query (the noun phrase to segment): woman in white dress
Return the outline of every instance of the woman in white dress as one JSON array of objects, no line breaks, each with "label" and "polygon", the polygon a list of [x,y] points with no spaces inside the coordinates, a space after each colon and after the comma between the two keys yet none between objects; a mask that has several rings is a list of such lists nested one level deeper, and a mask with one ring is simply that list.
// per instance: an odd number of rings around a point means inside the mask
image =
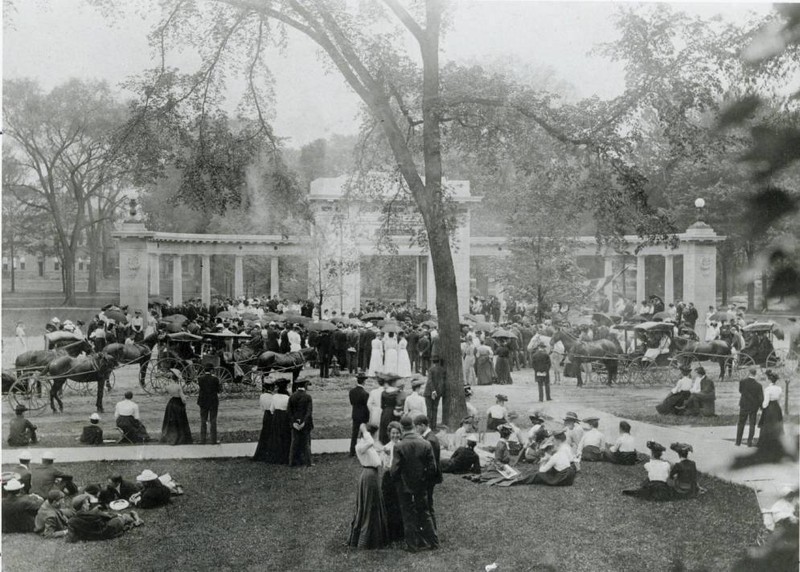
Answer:
[{"label": "woman in white dress", "polygon": [[398,374],[398,342],[394,332],[389,332],[383,341],[384,353],[384,359],[383,372],[387,373]]},{"label": "woman in white dress", "polygon": [[469,386],[477,383],[477,379],[475,371],[475,356],[476,348],[473,343],[473,335],[468,333],[465,340],[461,345],[462,352],[464,385]]},{"label": "woman in white dress", "polygon": [[368,377],[374,377],[379,373],[384,372],[383,361],[383,333],[379,332],[371,343],[371,356],[368,371],[367,373]]},{"label": "woman in white dress", "polygon": [[410,359],[407,349],[408,342],[403,333],[398,333],[398,350],[397,373],[400,377],[410,377],[412,374]]}]

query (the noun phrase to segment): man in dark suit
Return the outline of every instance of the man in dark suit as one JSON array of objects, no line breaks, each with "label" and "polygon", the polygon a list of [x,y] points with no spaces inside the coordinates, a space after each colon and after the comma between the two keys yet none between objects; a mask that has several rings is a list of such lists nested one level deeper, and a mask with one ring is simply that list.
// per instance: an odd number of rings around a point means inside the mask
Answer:
[{"label": "man in dark suit", "polygon": [[46,498],[48,492],[54,488],[56,488],[68,495],[72,495],[77,494],[78,490],[77,486],[73,483],[73,477],[62,471],[54,465],[54,456],[52,452],[47,451],[42,454],[42,464],[31,469],[31,492],[37,494],[43,498]]},{"label": "man in dark suit", "polygon": [[364,383],[367,377],[366,373],[362,370],[359,370],[356,376],[357,385],[350,390],[349,395],[349,400],[352,407],[352,427],[350,449],[350,457],[355,456],[355,447],[359,434],[360,424],[369,422],[370,413],[367,405],[369,394],[364,387]]},{"label": "man in dark suit", "polygon": [[355,327],[356,326],[351,326],[347,331],[347,367],[350,374],[355,373],[358,368],[358,353],[360,337],[359,333]]},{"label": "man in dark suit", "polygon": [[280,353],[289,353],[291,349],[291,344],[288,337],[289,330],[291,327],[290,325],[286,325],[280,332],[279,340],[279,349]]},{"label": "man in dark suit", "polygon": [[276,324],[273,322],[268,325],[266,344],[266,351],[280,352],[280,332],[278,329]]},{"label": "man in dark suit", "polygon": [[336,331],[332,332],[333,348],[340,368],[343,372],[347,367],[347,352],[348,344],[347,333],[342,325],[339,325],[339,327]]},{"label": "man in dark suit", "polygon": [[736,447],[741,445],[745,425],[749,419],[749,430],[747,446],[751,448],[755,431],[757,415],[763,401],[763,389],[760,383],[755,379],[756,371],[756,367],[751,367],[748,372],[748,376],[740,381],[739,385],[740,401],[739,405],[740,409],[737,426]]},{"label": "man in dark suit", "polygon": [[432,446],[413,429],[413,422],[407,415],[399,420],[404,431],[401,440],[395,444],[390,475],[396,489],[404,528],[405,550],[409,552],[416,552],[426,549],[438,549],[439,543],[428,505],[427,490],[429,480],[434,479],[437,472]]},{"label": "man in dark suit", "polygon": [[535,377],[538,387],[539,401],[543,402],[545,398],[549,401],[551,400],[550,391],[550,384],[549,373],[551,366],[551,361],[549,356],[546,351],[546,344],[540,343],[536,351],[531,357],[531,364],[535,373]]},{"label": "man in dark suit", "polygon": [[306,392],[306,379],[298,379],[295,383],[296,389],[289,398],[288,405],[288,414],[292,427],[289,462],[289,466],[303,465],[312,467],[311,456],[311,432],[313,428],[313,412],[312,397]]},{"label": "man in dark suit", "polygon": [[372,341],[375,337],[376,333],[372,328],[365,328],[360,332],[359,341],[359,368],[364,370],[368,369],[371,358],[371,352],[372,350],[371,345]]},{"label": "man in dark suit", "polygon": [[419,355],[417,346],[419,338],[419,333],[416,329],[412,328],[408,331],[407,340],[407,351],[410,359],[412,371],[416,373],[419,372]]},{"label": "man in dark suit", "polygon": [[198,394],[197,403],[200,408],[200,417],[201,423],[200,438],[201,444],[205,444],[206,442],[208,424],[210,423],[211,444],[218,444],[217,437],[217,418],[219,402],[219,394],[221,391],[221,384],[219,378],[212,373],[214,367],[207,365],[202,375],[197,378],[198,388]]},{"label": "man in dark suit", "polygon": [[321,378],[328,378],[332,349],[332,344],[331,333],[327,331],[321,331],[317,341],[317,357],[319,364]]},{"label": "man in dark suit", "polygon": [[429,422],[432,429],[436,429],[438,416],[439,403],[445,392],[446,382],[446,371],[438,358],[433,360],[433,364],[428,372],[428,377],[423,396],[425,399]]},{"label": "man in dark suit", "polygon": [[693,302],[689,302],[687,307],[684,311],[683,316],[683,320],[687,327],[694,329],[699,316],[697,309],[695,307]]},{"label": "man in dark suit", "polygon": [[417,347],[420,361],[420,373],[423,375],[427,375],[428,369],[430,367],[431,353],[431,343],[430,334],[426,328],[421,335],[417,343]]},{"label": "man in dark suit", "polygon": [[436,471],[432,478],[427,481],[427,496],[428,506],[433,524],[435,529],[437,529],[437,525],[433,499],[434,486],[443,482],[442,471],[440,456],[440,442],[429,426],[429,421],[426,415],[418,415],[414,420],[414,425],[416,430],[424,439],[430,443],[433,453],[436,466]]}]

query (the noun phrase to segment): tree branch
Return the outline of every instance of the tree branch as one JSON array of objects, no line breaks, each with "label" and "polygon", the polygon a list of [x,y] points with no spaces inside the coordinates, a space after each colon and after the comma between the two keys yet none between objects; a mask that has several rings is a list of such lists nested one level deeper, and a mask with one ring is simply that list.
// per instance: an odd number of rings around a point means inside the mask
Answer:
[{"label": "tree branch", "polygon": [[425,32],[422,28],[407,11],[397,0],[383,0],[385,3],[412,34],[421,46],[424,46],[426,42]]}]

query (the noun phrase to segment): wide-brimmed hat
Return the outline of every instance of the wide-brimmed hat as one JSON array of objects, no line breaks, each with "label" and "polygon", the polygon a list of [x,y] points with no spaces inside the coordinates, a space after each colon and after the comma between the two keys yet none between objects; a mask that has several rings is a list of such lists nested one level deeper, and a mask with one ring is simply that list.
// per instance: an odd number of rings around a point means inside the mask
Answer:
[{"label": "wide-brimmed hat", "polygon": [[55,456],[53,452],[51,451],[45,451],[42,455],[42,460],[54,460]]},{"label": "wide-brimmed hat", "polygon": [[478,436],[474,434],[469,434],[466,436],[466,440],[467,442],[478,443]]},{"label": "wide-brimmed hat", "polygon": [[505,431],[509,432],[513,432],[513,429],[510,424],[506,423],[503,423],[497,427],[497,431],[500,432],[505,432]]},{"label": "wide-brimmed hat", "polygon": [[527,413],[527,416],[532,419],[536,419],[540,421],[544,421],[544,417],[542,412],[538,410],[533,409],[529,409]]},{"label": "wide-brimmed hat", "polygon": [[32,457],[30,450],[22,450],[18,455],[18,459],[22,461],[22,460],[26,460],[30,461]]},{"label": "wide-brimmed hat", "polygon": [[85,494],[80,494],[73,498],[72,505],[74,510],[79,510],[82,506],[86,500],[89,500],[91,504],[97,503],[97,498],[91,495],[83,493]]},{"label": "wide-brimmed hat", "polygon": [[588,423],[591,422],[599,422],[599,418],[595,416],[591,416],[583,419],[582,422]]},{"label": "wide-brimmed hat", "polygon": [[579,422],[580,420],[576,413],[574,412],[568,411],[565,416],[564,421],[572,421]]},{"label": "wide-brimmed hat", "polygon": [[421,379],[417,378],[417,379],[412,380],[411,385],[412,388],[417,388],[423,386],[425,383],[425,381]]},{"label": "wide-brimmed hat", "polygon": [[4,486],[4,490],[11,492],[22,490],[25,486],[17,479],[12,477]]},{"label": "wide-brimmed hat", "polygon": [[508,398],[506,395],[502,394],[496,394],[495,397],[496,400],[508,402]]},{"label": "wide-brimmed hat", "polygon": [[100,415],[99,414],[95,412],[96,413],[92,413],[90,417],[90,421],[100,421],[101,419]]},{"label": "wide-brimmed hat", "polygon": [[469,415],[462,418],[461,423],[462,425],[467,424],[472,424],[473,420],[474,422],[474,417],[470,415]]},{"label": "wide-brimmed hat", "polygon": [[139,475],[135,478],[139,482],[147,482],[159,479],[158,478],[158,475],[154,472],[152,470],[146,469]]},{"label": "wide-brimmed hat", "polygon": [[359,369],[356,373],[356,378],[359,379],[365,379],[369,377],[366,371],[362,369]]},{"label": "wide-brimmed hat", "polygon": [[656,452],[662,452],[666,450],[664,446],[657,442],[653,441],[648,441],[646,445],[648,449],[655,453]]}]

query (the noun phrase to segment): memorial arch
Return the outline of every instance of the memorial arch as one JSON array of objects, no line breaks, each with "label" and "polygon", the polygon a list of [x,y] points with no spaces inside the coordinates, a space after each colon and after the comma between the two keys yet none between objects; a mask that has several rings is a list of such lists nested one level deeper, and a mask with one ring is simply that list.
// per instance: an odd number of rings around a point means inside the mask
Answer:
[{"label": "memorial arch", "polygon": [[[281,259],[308,258],[315,247],[328,249],[324,256],[334,260],[346,254],[352,258],[337,295],[327,297],[333,308],[346,312],[361,305],[361,259],[387,254],[378,245],[376,236],[381,220],[377,199],[347,197],[348,177],[322,178],[311,182],[309,199],[317,223],[309,236],[252,235],[219,235],[152,232],[133,215],[114,235],[119,241],[121,303],[132,308],[146,308],[149,295],[171,295],[174,305],[184,300],[182,273],[184,258],[199,257],[201,270],[200,298],[207,303],[211,300],[211,272],[212,256],[234,257],[233,295],[244,296],[243,256],[258,256],[270,261],[270,295],[281,294],[280,275]],[[579,257],[601,257],[604,294],[613,302],[615,292],[624,291],[629,299],[641,300],[656,292],[669,304],[678,297],[693,302],[700,310],[716,302],[716,242],[726,239],[700,220],[678,236],[678,246],[674,249],[664,246],[645,246],[635,255],[622,255],[609,249],[598,251],[594,237],[581,237],[582,246],[575,254]],[[471,210],[480,207],[481,197],[471,196],[469,181],[447,181],[445,185],[457,210],[458,224],[454,234],[453,257],[457,282],[459,313],[469,313],[470,270],[485,260],[508,256],[508,238],[471,236]],[[395,255],[412,259],[406,270],[413,268],[415,288],[414,302],[420,307],[435,308],[436,291],[431,258],[422,246],[412,243],[411,236],[419,221],[413,204],[401,208],[389,225]],[[160,291],[162,262],[165,258],[171,262],[173,279],[171,293]],[[633,252],[640,242],[637,236],[625,236],[626,252]],[[380,192],[388,196],[396,196],[398,183],[389,181]],[[648,268],[651,279],[655,274],[661,282],[648,281]],[[326,233],[322,240],[313,233]]]}]

